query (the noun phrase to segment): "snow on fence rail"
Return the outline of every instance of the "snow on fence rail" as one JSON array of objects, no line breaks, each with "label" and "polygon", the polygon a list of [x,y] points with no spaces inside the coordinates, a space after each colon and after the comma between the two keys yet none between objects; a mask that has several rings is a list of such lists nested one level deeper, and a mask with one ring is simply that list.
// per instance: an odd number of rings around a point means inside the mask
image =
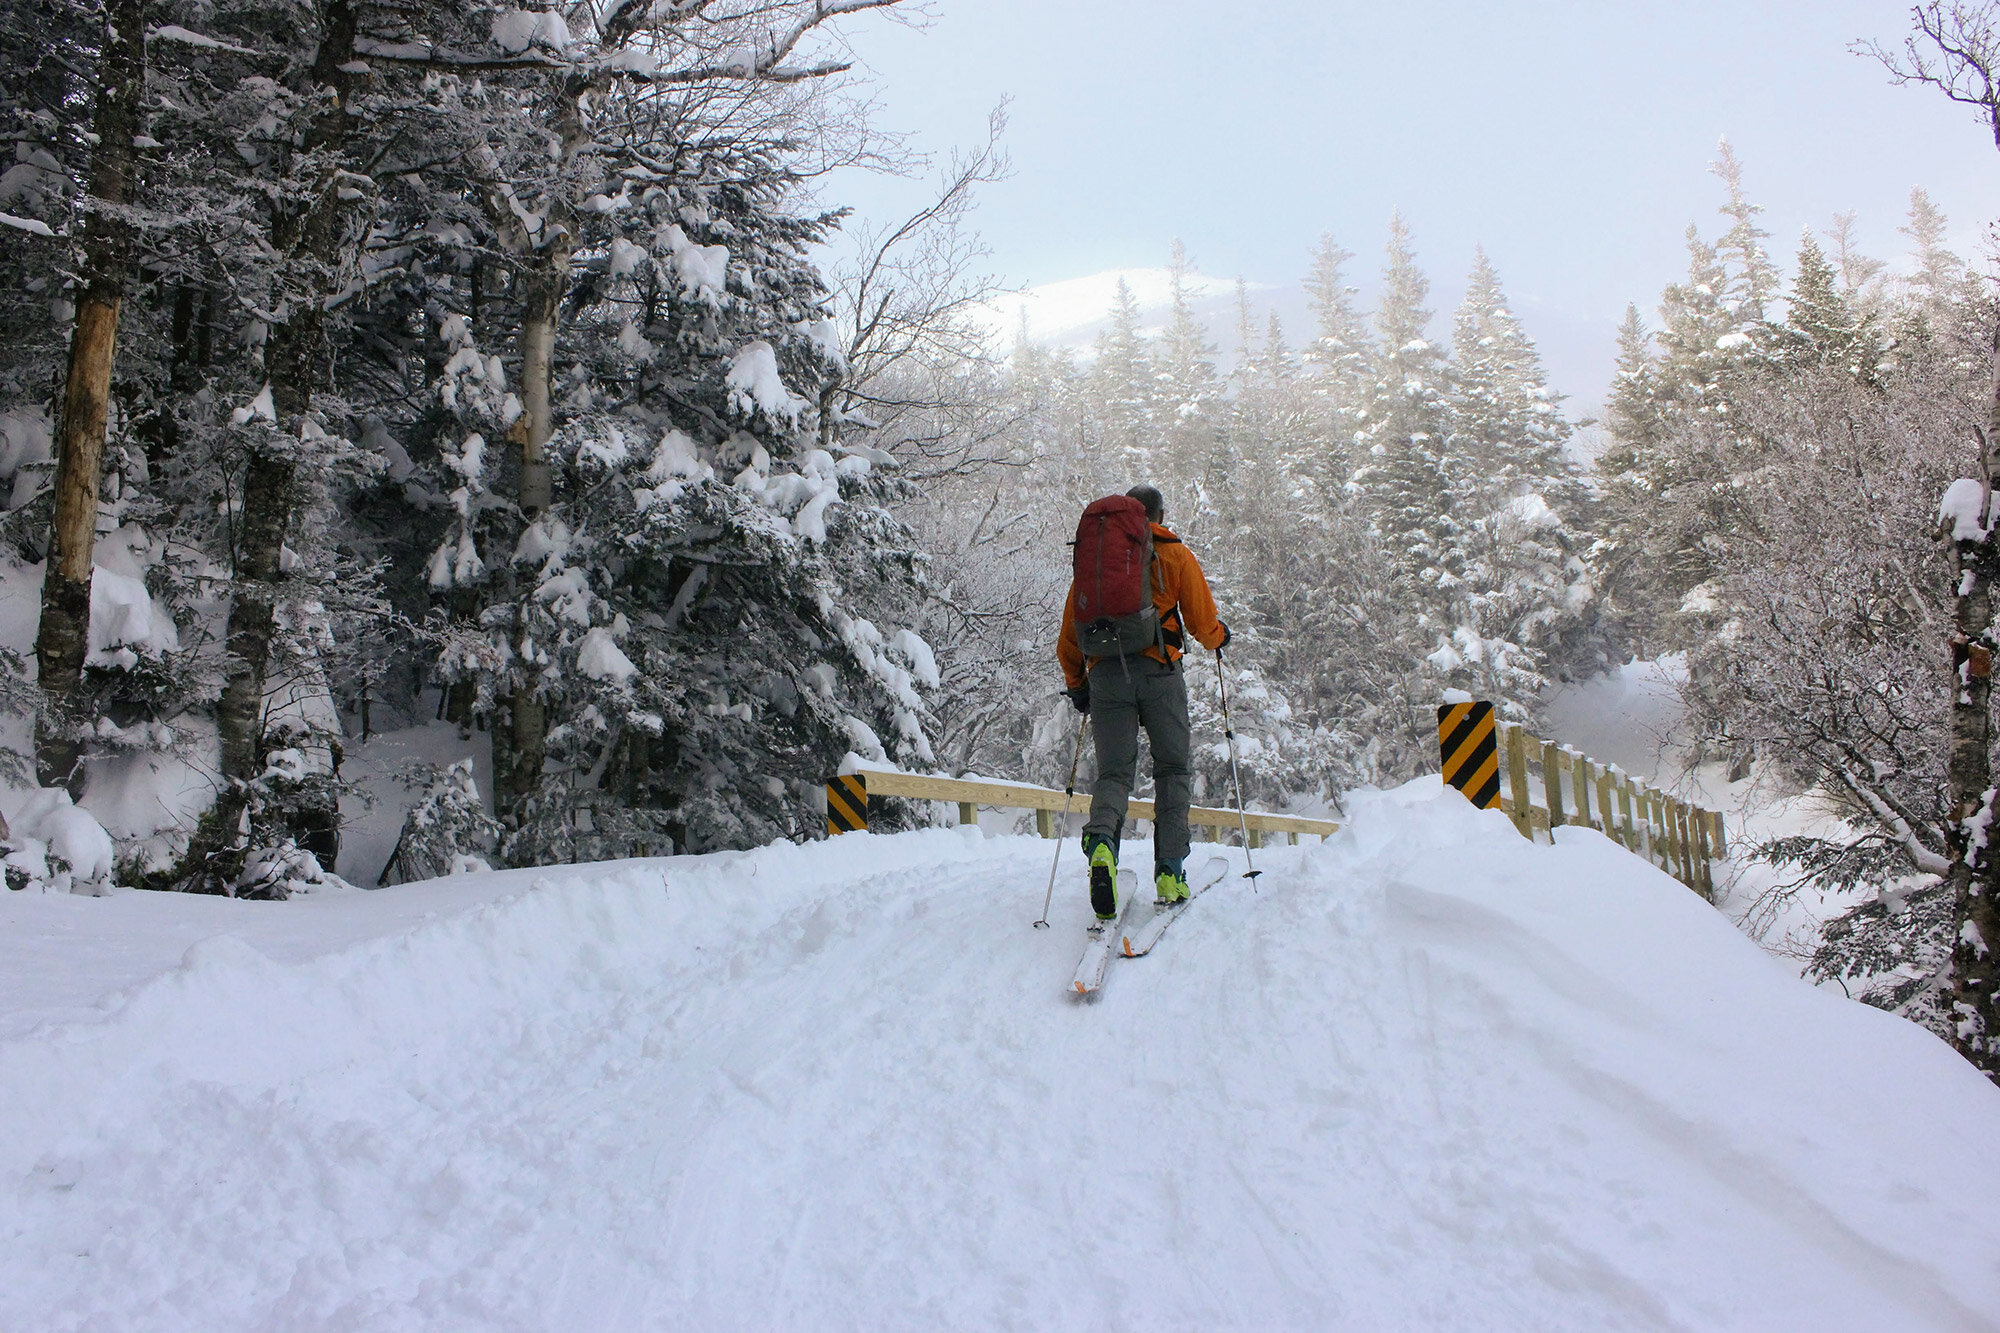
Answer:
[{"label": "snow on fence rail", "polygon": [[[1711,861],[1726,855],[1726,827],[1721,813],[1686,804],[1611,765],[1600,764],[1575,749],[1535,737],[1518,724],[1499,723],[1492,716],[1492,703],[1463,699],[1438,706],[1441,765],[1446,781],[1480,806],[1504,810],[1522,834],[1531,840],[1565,824],[1593,828],[1665,870],[1710,901],[1714,891]],[[1537,787],[1544,799],[1540,806],[1532,800]]]},{"label": "snow on fence rail", "polygon": [[[1055,837],[1053,813],[1087,813],[1092,799],[1087,791],[1067,796],[1063,791],[1024,784],[921,776],[899,772],[867,769],[830,780],[826,786],[828,834],[866,829],[868,798],[879,796],[941,801],[958,804],[960,824],[975,824],[977,807],[1034,810],[1041,836]],[[1266,834],[1285,834],[1294,845],[1301,833],[1328,837],[1341,827],[1338,822],[1251,811],[1240,816],[1252,849],[1262,845]],[[1235,810],[1193,807],[1189,810],[1190,825],[1211,830],[1211,840],[1221,842],[1227,832],[1238,829],[1239,817]],[[1128,802],[1127,820],[1151,820],[1154,816],[1154,802],[1134,798]]]}]

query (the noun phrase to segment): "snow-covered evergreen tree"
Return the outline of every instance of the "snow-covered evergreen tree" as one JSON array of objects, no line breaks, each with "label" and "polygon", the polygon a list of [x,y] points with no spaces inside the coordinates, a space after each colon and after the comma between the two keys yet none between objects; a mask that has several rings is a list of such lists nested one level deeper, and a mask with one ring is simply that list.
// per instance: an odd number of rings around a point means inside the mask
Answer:
[{"label": "snow-covered evergreen tree", "polygon": [[1155,444],[1152,354],[1138,328],[1138,305],[1128,282],[1120,276],[1106,328],[1099,334],[1088,382],[1094,427],[1094,447],[1102,466],[1144,474],[1150,472]]},{"label": "snow-covered evergreen tree", "polygon": [[1838,276],[1809,230],[1801,238],[1795,274],[1783,324],[1774,330],[1773,355],[1780,364],[1795,369],[1823,366],[1838,369],[1866,383],[1876,378],[1883,353],[1870,318],[1859,316],[1838,286]]},{"label": "snow-covered evergreen tree", "polygon": [[1383,292],[1374,320],[1381,348],[1361,439],[1362,455],[1352,480],[1392,561],[1400,587],[1416,604],[1442,613],[1459,573],[1451,566],[1457,519],[1449,512],[1446,452],[1449,446],[1448,362],[1429,338],[1428,281],[1417,266],[1407,226],[1399,213],[1391,218]]},{"label": "snow-covered evergreen tree", "polygon": [[502,832],[500,824],[486,810],[473,776],[473,761],[465,758],[441,769],[432,766],[417,775],[425,794],[406,814],[400,836],[378,882],[419,880],[489,868]]},{"label": "snow-covered evergreen tree", "polygon": [[1592,591],[1583,561],[1586,490],[1564,449],[1571,430],[1542,371],[1538,354],[1507,307],[1497,274],[1481,250],[1456,317],[1451,388],[1450,504],[1457,517],[1453,563],[1460,573],[1450,645],[1439,648],[1435,660],[1456,683],[1484,697],[1505,700],[1525,714],[1551,677],[1583,664],[1566,660],[1565,645],[1575,650]]},{"label": "snow-covered evergreen tree", "polygon": [[1967,272],[1965,262],[1947,246],[1949,219],[1920,186],[1912,188],[1906,223],[1897,230],[1911,241],[1912,270],[1903,281],[1915,307],[1911,315],[1919,327],[1928,329],[1957,300]]},{"label": "snow-covered evergreen tree", "polygon": [[1755,221],[1763,206],[1750,202],[1744,190],[1741,165],[1726,138],[1719,143],[1719,156],[1709,169],[1723,184],[1729,195],[1720,210],[1731,222],[1715,245],[1717,257],[1726,274],[1725,284],[1717,293],[1741,333],[1750,334],[1767,319],[1769,303],[1776,297],[1782,279],[1764,244],[1770,235]]},{"label": "snow-covered evergreen tree", "polygon": [[1194,271],[1181,242],[1174,241],[1169,263],[1170,305],[1167,321],[1151,351],[1153,371],[1153,401],[1157,424],[1157,442],[1148,476],[1168,496],[1192,506],[1202,502],[1217,450],[1224,388],[1215,367],[1216,348],[1209,343],[1192,309],[1188,281]]},{"label": "snow-covered evergreen tree", "polygon": [[1301,357],[1311,372],[1312,399],[1319,414],[1318,432],[1324,444],[1316,490],[1325,500],[1339,491],[1356,464],[1356,440],[1363,429],[1371,403],[1376,353],[1364,318],[1355,305],[1356,289],[1347,284],[1343,267],[1354,256],[1339,246],[1330,234],[1322,237],[1304,286],[1314,321],[1314,336]]}]

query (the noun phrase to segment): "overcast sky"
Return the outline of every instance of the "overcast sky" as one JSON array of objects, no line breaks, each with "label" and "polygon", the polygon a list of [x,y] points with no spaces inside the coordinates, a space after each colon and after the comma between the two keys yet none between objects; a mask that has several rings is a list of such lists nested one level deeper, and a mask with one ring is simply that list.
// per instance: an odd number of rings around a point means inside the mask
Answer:
[{"label": "overcast sky", "polygon": [[[1964,249],[1975,249],[2000,208],[2000,152],[1972,114],[1929,90],[1893,87],[1879,66],[1846,50],[1857,37],[1901,42],[1908,6],[1867,0],[1475,3],[1457,0],[1365,4],[1280,0],[1234,5],[1167,0],[935,0],[935,20],[920,31],[854,21],[854,46],[873,72],[882,122],[936,152],[979,140],[989,108],[1010,97],[1012,179],[987,191],[977,216],[998,272],[1012,283],[1035,284],[1162,262],[1177,235],[1204,273],[1293,285],[1325,230],[1359,256],[1350,269],[1364,292],[1373,289],[1390,211],[1405,211],[1442,314],[1458,300],[1475,244],[1485,245],[1561,387],[1591,407],[1608,379],[1612,328],[1632,299],[1651,317],[1661,285],[1684,272],[1683,230],[1690,220],[1716,235],[1720,185],[1705,171],[1723,134],[1735,147],[1787,270],[1800,228],[1853,208],[1868,251],[1893,258],[1910,187],[1922,184],[1948,213]],[[905,184],[850,176],[834,192],[866,215],[887,217],[911,200]]]}]

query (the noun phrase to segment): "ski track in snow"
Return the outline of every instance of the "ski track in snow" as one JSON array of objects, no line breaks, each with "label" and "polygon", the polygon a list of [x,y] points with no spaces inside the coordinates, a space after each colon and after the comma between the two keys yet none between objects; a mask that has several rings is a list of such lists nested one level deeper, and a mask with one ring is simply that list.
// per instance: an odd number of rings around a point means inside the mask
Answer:
[{"label": "ski track in snow", "polygon": [[[1538,849],[1431,781],[1355,802],[1354,823],[1329,845],[1265,849],[1258,889],[1233,876],[1204,896],[1150,958],[1116,961],[1096,1001],[1066,995],[1087,913],[1073,860],[1048,931],[1031,931],[1051,844],[939,831],[719,856],[479,876],[290,905],[189,903],[205,924],[183,962],[146,968],[118,922],[174,901],[128,894],[98,903],[13,896],[0,906],[0,935],[57,931],[80,965],[135,980],[91,1013],[14,983],[0,1057],[0,1327],[344,1329],[941,1328],[2000,1329],[1999,1095],[1928,1033],[1797,983],[1675,882],[1585,831]],[[12,965],[55,968],[61,951],[24,948]]]}]

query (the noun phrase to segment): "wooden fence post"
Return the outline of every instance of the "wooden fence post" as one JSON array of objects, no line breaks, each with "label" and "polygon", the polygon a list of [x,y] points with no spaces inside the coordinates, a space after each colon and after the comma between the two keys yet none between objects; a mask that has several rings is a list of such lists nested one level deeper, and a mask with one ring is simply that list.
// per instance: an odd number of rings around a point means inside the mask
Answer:
[{"label": "wooden fence post", "polygon": [[1694,815],[1691,807],[1682,802],[1679,813],[1683,866],[1685,870],[1685,881],[1691,889],[1700,890],[1700,879],[1693,838]]},{"label": "wooden fence post", "polygon": [[1713,874],[1711,862],[1709,833],[1711,826],[1710,812],[1697,808],[1693,813],[1697,884],[1704,897],[1712,902],[1714,898]]},{"label": "wooden fence post", "polygon": [[1643,789],[1643,780],[1627,777],[1625,794],[1628,829],[1634,853],[1645,857],[1649,851],[1646,836]]},{"label": "wooden fence post", "polygon": [[1692,888],[1691,864],[1687,852],[1685,833],[1685,807],[1677,798],[1668,797],[1665,805],[1668,822],[1668,836],[1673,862],[1671,871],[1682,883]]},{"label": "wooden fence post", "polygon": [[958,807],[959,811],[959,825],[975,825],[977,821],[976,805],[970,802],[960,802]]},{"label": "wooden fence post", "polygon": [[1514,821],[1521,834],[1533,843],[1534,837],[1531,798],[1529,794],[1527,760],[1524,728],[1517,723],[1507,727],[1507,761],[1509,785]]},{"label": "wooden fence post", "polygon": [[1565,823],[1563,811],[1562,770],[1564,758],[1560,746],[1552,742],[1544,742],[1542,746],[1545,794],[1549,810],[1552,843],[1554,829]]},{"label": "wooden fence post", "polygon": [[1646,827],[1648,850],[1648,858],[1663,870],[1667,868],[1664,847],[1664,826],[1660,802],[1661,796],[1657,789],[1648,786],[1642,790],[1642,810]]},{"label": "wooden fence post", "polygon": [[1577,811],[1577,822],[1586,828],[1594,827],[1592,815],[1592,762],[1580,753],[1570,758],[1573,777],[1572,783]]},{"label": "wooden fence post", "polygon": [[1712,846],[1715,859],[1726,859],[1727,853],[1726,820],[1720,811],[1711,811],[1713,841]]},{"label": "wooden fence post", "polygon": [[1045,809],[1037,809],[1035,813],[1037,830],[1040,836],[1044,838],[1050,838],[1055,837],[1051,812]]},{"label": "wooden fence post", "polygon": [[1654,796],[1655,813],[1660,834],[1661,868],[1671,875],[1678,876],[1674,860],[1673,835],[1671,818],[1672,798],[1656,789]]},{"label": "wooden fence post", "polygon": [[1608,768],[1599,773],[1596,781],[1599,801],[1598,807],[1603,831],[1612,841],[1621,841],[1616,828],[1614,807],[1612,797],[1613,786],[1612,771]]}]

